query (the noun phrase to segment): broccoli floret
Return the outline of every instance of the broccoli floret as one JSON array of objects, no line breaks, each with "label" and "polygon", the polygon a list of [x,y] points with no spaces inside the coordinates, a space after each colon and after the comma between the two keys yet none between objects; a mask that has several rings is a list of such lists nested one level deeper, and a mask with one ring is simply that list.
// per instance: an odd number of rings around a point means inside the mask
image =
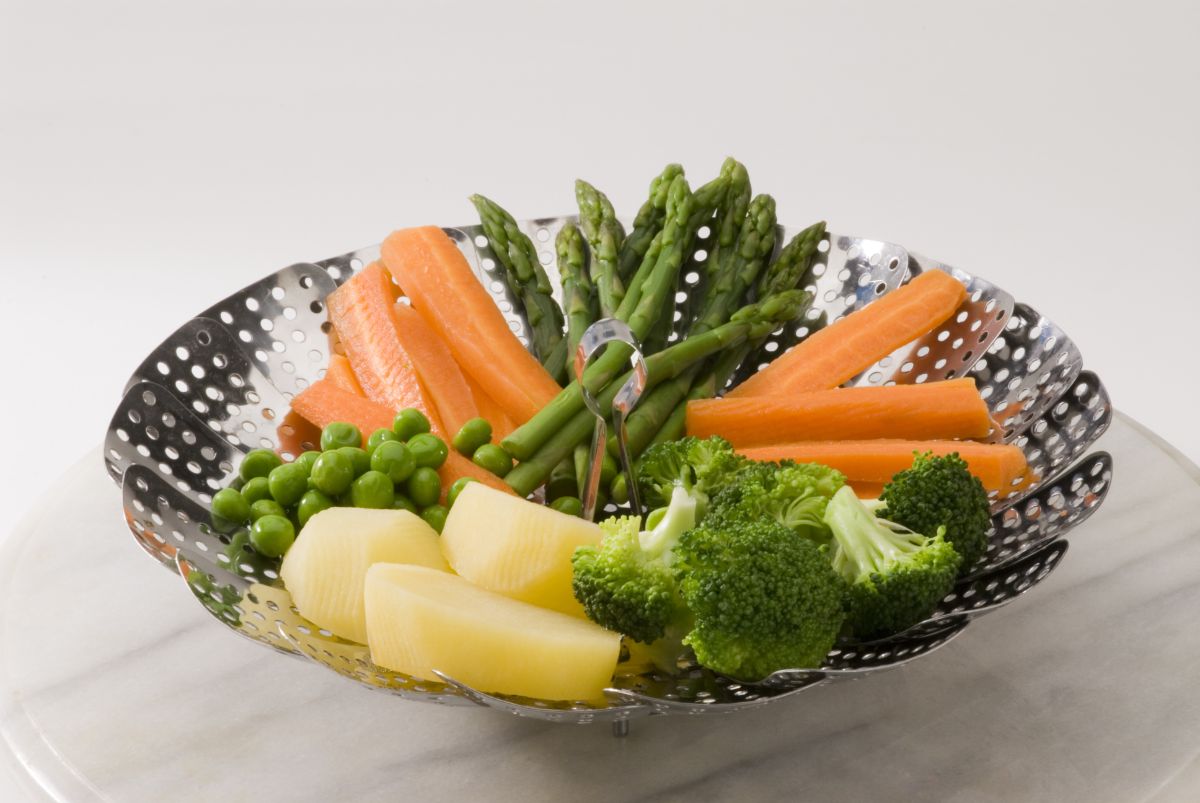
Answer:
[{"label": "broccoli floret", "polygon": [[807,463],[801,464],[789,463],[779,467],[769,463],[759,463],[739,474],[737,483],[719,493],[713,500],[709,518],[717,522],[746,521],[767,517],[776,521],[802,536],[821,544],[829,542],[829,530],[823,519],[828,500],[845,484],[845,477],[839,472],[823,465]]},{"label": "broccoli floret", "polygon": [[751,461],[735,453],[730,443],[716,435],[706,439],[688,437],[675,441],[669,441],[654,445],[645,452],[639,462],[638,481],[644,503],[651,509],[668,505],[674,488],[681,487],[697,501],[697,521],[702,520],[707,511],[710,496],[732,483],[734,479]]},{"label": "broccoli floret", "polygon": [[969,472],[966,462],[956,452],[939,458],[927,453],[915,457],[912,467],[895,475],[890,483],[884,486],[880,498],[883,508],[878,515],[920,533],[931,534],[944,526],[946,539],[962,557],[961,571],[969,570],[986,551],[990,512],[987,494],[980,480]]},{"label": "broccoli floret", "polygon": [[610,518],[599,523],[604,535],[599,545],[579,547],[573,555],[573,591],[590,619],[604,627],[648,644],[664,637],[669,627],[685,619],[687,615],[679,595],[675,573],[672,568],[673,552],[682,534],[694,526],[696,518],[696,502],[683,488],[676,488],[670,498],[670,503],[650,529],[641,532],[639,518],[631,516]]},{"label": "broccoli floret", "polygon": [[706,524],[685,534],[676,548],[676,568],[680,570],[680,590],[695,623],[683,642],[693,648],[700,665],[741,680],[759,680],[777,670],[818,667],[834,644],[844,619],[845,582],[832,569],[824,550],[781,525],[767,519],[732,521],[727,519]]},{"label": "broccoli floret", "polygon": [[856,496],[852,488],[844,487],[836,493],[826,509],[825,520],[833,534],[832,567],[850,584],[848,624],[857,638],[872,638],[899,632],[927,618],[954,585],[961,559],[953,546],[943,538],[944,530],[939,526],[932,537],[916,533],[904,526],[875,516]]}]

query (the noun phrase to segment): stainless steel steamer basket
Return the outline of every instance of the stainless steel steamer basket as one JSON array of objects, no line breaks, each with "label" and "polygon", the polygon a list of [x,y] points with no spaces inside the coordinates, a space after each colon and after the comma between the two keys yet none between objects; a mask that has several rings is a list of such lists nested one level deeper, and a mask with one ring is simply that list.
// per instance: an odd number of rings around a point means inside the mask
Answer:
[{"label": "stainless steel steamer basket", "polygon": [[[443,676],[441,682],[424,681],[374,666],[366,647],[339,639],[300,617],[277,576],[277,563],[246,553],[233,565],[224,554],[228,539],[211,529],[208,508],[212,493],[233,478],[242,455],[253,447],[277,448],[297,434],[286,417],[291,397],[324,374],[328,349],[325,297],[379,253],[378,245],[315,263],[296,264],[266,276],[186,322],[148,355],[131,377],[106,435],[106,469],[122,489],[126,520],[137,543],[158,562],[188,580],[183,584],[216,619],[236,632],[281,652],[316,663],[370,688],[417,700],[498,708],[517,715],[568,723],[611,721],[619,734],[636,715],[726,713],[760,705],[826,683],[898,666],[943,646],[976,618],[1009,602],[1048,576],[1067,552],[1066,533],[1089,517],[1105,498],[1111,479],[1112,457],[1102,452],[1084,453],[1110,423],[1112,406],[1098,376],[1083,370],[1081,354],[1066,334],[1037,311],[986,280],[881,241],[831,234],[823,242],[811,286],[815,302],[809,318],[777,331],[745,365],[737,381],[804,336],[811,321],[823,313],[829,322],[892,290],[925,270],[947,270],[966,284],[969,296],[955,316],[936,331],[888,356],[850,382],[856,386],[920,382],[973,375],[998,424],[991,438],[1022,447],[1039,482],[995,499],[988,554],[971,576],[963,579],[930,619],[903,633],[879,641],[838,644],[819,667],[781,671],[756,684],[739,683],[693,665],[676,674],[617,676],[604,704],[539,700],[486,694]],[[518,337],[528,345],[528,328],[478,225],[446,228]],[[687,320],[688,305],[701,286],[710,233],[703,228],[676,298],[678,319]],[[552,241],[569,216],[522,221],[557,289]],[[780,243],[799,230],[781,226]]]}]

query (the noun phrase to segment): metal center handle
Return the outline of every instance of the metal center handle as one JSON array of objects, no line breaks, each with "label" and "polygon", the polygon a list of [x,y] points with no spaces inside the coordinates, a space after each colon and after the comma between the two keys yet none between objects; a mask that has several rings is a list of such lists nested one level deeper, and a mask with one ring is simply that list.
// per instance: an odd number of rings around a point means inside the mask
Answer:
[{"label": "metal center handle", "polygon": [[582,335],[574,357],[574,368],[584,403],[596,418],[587,464],[582,494],[583,517],[591,521],[595,516],[601,470],[607,446],[607,425],[605,412],[601,403],[589,390],[583,381],[584,370],[591,357],[609,343],[622,343],[630,348],[633,361],[633,371],[629,379],[616,391],[611,406],[612,423],[628,492],[630,505],[635,515],[641,516],[640,499],[627,442],[626,419],[641,397],[647,385],[647,367],[637,337],[625,323],[610,317],[594,322]]}]

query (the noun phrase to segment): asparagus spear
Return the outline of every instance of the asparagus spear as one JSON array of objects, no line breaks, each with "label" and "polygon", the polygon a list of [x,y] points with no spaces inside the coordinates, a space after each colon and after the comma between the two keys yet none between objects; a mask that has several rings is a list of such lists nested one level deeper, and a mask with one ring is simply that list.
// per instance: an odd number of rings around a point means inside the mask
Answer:
[{"label": "asparagus spear", "polygon": [[625,293],[624,285],[618,271],[618,251],[625,234],[608,197],[586,181],[577,180],[575,187],[579,212],[580,226],[591,250],[590,274],[597,291],[600,317],[613,317]]},{"label": "asparagus spear", "polygon": [[563,342],[563,313],[553,298],[550,282],[538,259],[536,249],[531,240],[520,230],[511,215],[496,203],[481,195],[475,194],[470,199],[477,209],[486,236],[496,257],[505,268],[510,288],[520,300],[531,328],[534,352],[552,376],[561,382],[565,374],[566,347]]},{"label": "asparagus spear", "polygon": [[666,203],[670,186],[675,178],[684,174],[683,168],[677,164],[669,164],[650,184],[649,197],[639,210],[634,220],[633,229],[625,239],[621,246],[618,259],[618,274],[622,282],[628,283],[634,272],[642,262],[654,237],[661,229],[666,216]]},{"label": "asparagus spear", "polygon": [[[647,358],[647,382],[650,387],[679,375],[698,362],[712,355],[751,340],[767,336],[780,325],[793,319],[810,303],[810,294],[803,291],[786,291],[758,303],[748,305],[737,311],[728,322],[706,333],[687,338]],[[525,496],[544,483],[556,466],[590,435],[595,421],[589,410],[579,410],[562,426],[556,429],[537,452],[517,465],[504,479],[520,496]],[[608,412],[617,391],[628,377],[627,373],[602,389],[597,398],[602,410]]]},{"label": "asparagus spear", "polygon": [[[710,281],[701,313],[689,329],[689,336],[706,332],[722,324],[736,307],[753,284],[774,250],[776,221],[774,201],[769,195],[759,195],[747,206],[741,205],[742,219],[733,238],[725,230],[735,228],[722,219],[717,235],[719,249],[714,258],[720,263],[710,268]],[[632,456],[640,454],[686,396],[699,374],[700,366],[696,366],[683,374],[656,387],[646,395],[627,420],[627,442]],[[609,439],[609,453],[617,453],[616,437]],[[769,297],[773,292],[760,297]]]},{"label": "asparagus spear", "polygon": [[595,290],[588,273],[583,235],[575,224],[567,222],[556,237],[556,249],[558,266],[563,288],[563,305],[567,321],[567,356],[572,358],[584,331],[596,320],[597,312]]}]

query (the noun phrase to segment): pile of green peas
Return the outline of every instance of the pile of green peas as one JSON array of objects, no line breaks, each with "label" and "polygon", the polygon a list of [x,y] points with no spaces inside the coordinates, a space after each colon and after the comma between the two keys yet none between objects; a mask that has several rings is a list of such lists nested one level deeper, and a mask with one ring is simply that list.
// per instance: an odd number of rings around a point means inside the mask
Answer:
[{"label": "pile of green peas", "polygon": [[[465,477],[454,482],[447,491],[447,505],[441,505],[442,483],[437,471],[448,457],[448,445],[432,432],[429,420],[419,409],[402,409],[389,429],[378,429],[366,438],[355,424],[332,422],[322,430],[319,451],[306,451],[288,463],[269,449],[254,449],[244,457],[234,484],[215,493],[211,507],[214,526],[225,533],[238,530],[230,544],[240,552],[246,544],[266,557],[281,557],[290,548],[297,534],[314,514],[335,506],[407,510],[419,515],[440,534],[451,506],[471,478]],[[502,476],[512,467],[511,456],[479,453],[479,443],[472,458],[477,464]],[[472,419],[454,439],[456,446],[485,432],[484,440],[490,440],[491,427],[484,419]]]}]

